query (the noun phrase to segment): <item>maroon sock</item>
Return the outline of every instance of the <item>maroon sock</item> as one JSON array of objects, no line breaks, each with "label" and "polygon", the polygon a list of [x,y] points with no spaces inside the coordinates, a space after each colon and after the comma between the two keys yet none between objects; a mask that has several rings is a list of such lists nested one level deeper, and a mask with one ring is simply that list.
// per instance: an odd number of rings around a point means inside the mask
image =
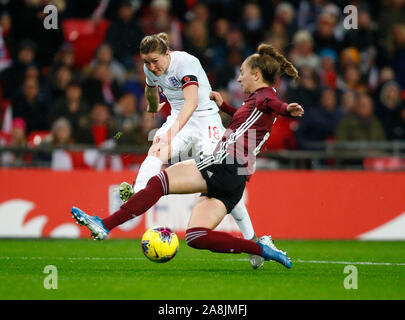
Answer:
[{"label": "maroon sock", "polygon": [[145,188],[141,190],[128,199],[129,200],[121,206],[119,210],[112,215],[102,220],[105,227],[109,230],[111,230],[117,226],[131,219],[144,213],[150,208],[164,195],[169,194],[168,185],[169,187],[167,172],[164,170],[157,175],[151,178],[148,182]]},{"label": "maroon sock", "polygon": [[261,247],[254,241],[235,237],[225,232],[213,231],[209,229],[205,228],[201,228],[191,228],[186,230],[186,241],[188,245],[194,248],[199,249],[207,249],[213,252],[228,253],[246,253],[258,255],[261,255],[262,251]]}]

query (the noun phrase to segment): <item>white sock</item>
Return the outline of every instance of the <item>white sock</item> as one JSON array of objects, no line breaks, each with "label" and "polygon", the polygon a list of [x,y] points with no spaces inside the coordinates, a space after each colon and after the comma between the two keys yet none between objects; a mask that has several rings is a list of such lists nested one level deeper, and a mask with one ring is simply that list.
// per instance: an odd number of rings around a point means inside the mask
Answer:
[{"label": "white sock", "polygon": [[251,222],[250,217],[244,202],[243,197],[239,202],[234,208],[231,212],[231,214],[233,217],[243,235],[244,238],[247,239],[252,240],[255,235],[255,233]]},{"label": "white sock", "polygon": [[144,161],[143,161],[139,170],[134,188],[135,193],[145,188],[146,184],[148,183],[149,179],[156,175],[161,171],[163,164],[163,163],[159,158],[152,156],[147,156]]}]

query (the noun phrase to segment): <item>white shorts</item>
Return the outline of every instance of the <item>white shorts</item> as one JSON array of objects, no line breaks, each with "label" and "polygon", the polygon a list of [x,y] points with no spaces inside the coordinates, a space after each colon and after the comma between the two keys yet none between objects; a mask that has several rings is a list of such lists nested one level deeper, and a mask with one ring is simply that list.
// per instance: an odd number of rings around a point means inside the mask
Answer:
[{"label": "white shorts", "polygon": [[[171,158],[172,162],[182,161],[186,159],[199,157],[203,155],[208,155],[212,154],[217,144],[221,139],[225,131],[219,114],[217,113],[207,116],[192,116],[186,124],[174,138],[171,144],[172,149],[171,152],[172,157]],[[165,123],[156,132],[154,138],[166,132],[170,128],[177,117],[177,114],[171,114],[167,119]]]}]

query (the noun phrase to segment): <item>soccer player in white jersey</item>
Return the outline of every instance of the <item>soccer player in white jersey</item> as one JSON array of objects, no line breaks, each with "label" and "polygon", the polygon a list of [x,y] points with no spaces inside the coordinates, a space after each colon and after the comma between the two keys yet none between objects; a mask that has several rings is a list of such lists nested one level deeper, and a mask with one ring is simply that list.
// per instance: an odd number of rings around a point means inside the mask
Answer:
[{"label": "soccer player in white jersey", "polygon": [[[146,77],[145,93],[148,104],[147,111],[153,113],[157,112],[163,107],[164,103],[159,103],[159,94],[166,97],[171,107],[171,113],[162,127],[157,130],[147,156],[141,165],[133,190],[131,185],[125,182],[120,184],[120,197],[125,202],[134,194],[145,187],[149,179],[160,172],[164,163],[167,163],[169,159],[180,161],[181,157],[191,151],[193,155],[207,155],[211,154],[225,131],[218,111],[218,107],[214,101],[210,100],[211,87],[206,74],[197,58],[185,52],[179,51],[170,51],[167,34],[161,33],[144,37],[140,45],[140,53],[144,63],[144,70]],[[245,239],[257,240],[251,221],[242,198],[231,213]],[[263,265],[264,259],[257,255],[250,255],[250,263],[255,270]]]}]

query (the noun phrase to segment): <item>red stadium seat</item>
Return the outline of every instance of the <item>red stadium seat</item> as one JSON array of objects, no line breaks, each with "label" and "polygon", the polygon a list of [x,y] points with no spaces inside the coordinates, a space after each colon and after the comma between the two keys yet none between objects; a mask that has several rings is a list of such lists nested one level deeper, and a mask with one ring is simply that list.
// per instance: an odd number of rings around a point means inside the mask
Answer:
[{"label": "red stadium seat", "polygon": [[111,22],[107,20],[102,20],[95,24],[91,19],[66,19],[62,24],[62,28],[65,40],[73,45],[75,50],[75,64],[78,69],[88,64],[93,59],[95,50],[104,41],[106,30]]}]

